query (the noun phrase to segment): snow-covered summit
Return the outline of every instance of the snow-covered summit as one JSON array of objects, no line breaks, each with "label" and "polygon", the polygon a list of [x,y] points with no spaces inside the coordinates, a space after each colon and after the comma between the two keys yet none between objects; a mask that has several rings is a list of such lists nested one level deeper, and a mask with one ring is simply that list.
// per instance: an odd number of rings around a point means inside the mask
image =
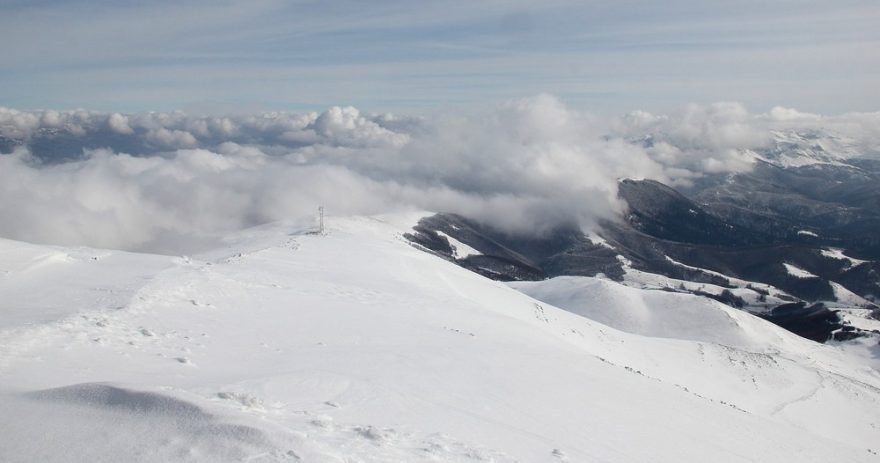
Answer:
[{"label": "snow-covered summit", "polygon": [[787,168],[821,164],[829,165],[844,166],[848,165],[847,161],[867,154],[856,140],[837,135],[830,132],[819,130],[770,130],[771,142],[769,147],[753,152],[757,158],[778,166]]},{"label": "snow-covered summit", "polygon": [[[93,251],[76,252],[4,241],[0,293],[0,314],[19,314],[0,331],[0,461],[519,461],[523,462],[594,461],[877,461],[876,429],[880,420],[880,375],[837,348],[809,342],[743,313],[729,318],[729,329],[747,337],[739,346],[724,345],[724,340],[665,338],[625,332],[560,309],[414,248],[401,236],[416,222],[413,217],[329,218],[327,234],[316,234],[310,225],[279,223],[240,233],[214,252],[185,259],[109,252],[92,261]],[[636,295],[600,287],[608,307],[638,303]],[[66,254],[72,258],[38,258]]]}]

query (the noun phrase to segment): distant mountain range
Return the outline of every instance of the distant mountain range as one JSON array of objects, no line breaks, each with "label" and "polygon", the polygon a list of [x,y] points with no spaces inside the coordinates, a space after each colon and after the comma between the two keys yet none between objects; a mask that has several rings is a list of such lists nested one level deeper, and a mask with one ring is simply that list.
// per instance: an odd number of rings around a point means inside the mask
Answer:
[{"label": "distant mountain range", "polygon": [[[620,179],[618,196],[628,204],[628,211],[615,221],[605,221],[591,236],[574,226],[560,228],[542,237],[512,236],[458,215],[440,214],[423,219],[408,238],[418,245],[485,276],[500,280],[536,280],[564,275],[583,276],[600,275],[638,287],[702,295],[760,315],[806,337],[821,341],[879,334],[858,320],[879,315],[876,303],[880,295],[880,162],[872,156],[862,156],[847,140],[814,132],[774,132],[775,142],[767,150],[746,152],[755,160],[749,172],[704,175],[687,188],[674,188],[652,180]],[[465,256],[456,253],[461,244],[473,250]]]},{"label": "distant mountain range", "polygon": [[[750,170],[742,172],[705,173],[683,185],[670,186],[653,180],[624,178],[618,181],[618,196],[628,204],[628,210],[615,220],[603,221],[597,229],[587,232],[574,225],[558,228],[540,236],[512,236],[486,225],[477,218],[444,213],[423,219],[408,236],[413,243],[471,270],[497,280],[538,280],[558,276],[602,276],[636,287],[701,295],[758,314],[811,339],[821,341],[871,335],[874,324],[860,321],[877,316],[880,295],[880,149],[863,141],[853,140],[829,130],[770,130],[771,141],[761,148],[741,149],[738,157],[753,164]],[[103,126],[95,126],[86,137],[65,128],[41,128],[26,136],[0,135],[0,154],[26,145],[34,157],[47,165],[82,158],[85,149],[106,148],[134,155],[150,155],[160,149],[147,138],[121,134]],[[647,148],[674,140],[670,134],[656,133],[628,141]],[[214,146],[227,139],[210,137],[199,140],[199,146]],[[246,137],[235,140],[242,143],[259,142]]]}]

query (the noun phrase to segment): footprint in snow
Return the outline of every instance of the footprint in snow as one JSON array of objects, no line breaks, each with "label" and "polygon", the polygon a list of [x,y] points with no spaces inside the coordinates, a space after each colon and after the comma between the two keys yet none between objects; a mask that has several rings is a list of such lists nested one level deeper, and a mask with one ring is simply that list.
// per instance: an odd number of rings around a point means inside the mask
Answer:
[{"label": "footprint in snow", "polygon": [[319,415],[310,421],[311,425],[327,430],[332,430],[335,426],[332,417],[325,415]]},{"label": "footprint in snow", "polygon": [[467,335],[471,337],[476,337],[475,333],[471,332],[468,332],[455,328],[444,326],[443,328],[448,331],[456,332],[457,333]]},{"label": "footprint in snow", "polygon": [[503,453],[488,448],[475,446],[462,442],[442,433],[437,433],[426,437],[422,441],[421,451],[429,455],[432,460],[449,461],[469,461],[505,463],[511,463],[516,461]]},{"label": "footprint in snow", "polygon": [[263,400],[257,397],[245,393],[225,392],[219,392],[215,395],[220,399],[232,401],[242,406],[242,408],[253,410],[258,410],[260,411],[265,409]]},{"label": "footprint in snow", "polygon": [[534,306],[535,306],[535,310],[534,314],[537,319],[546,323],[550,323],[550,319],[549,318],[546,314],[544,308],[539,304],[535,303]]},{"label": "footprint in snow", "polygon": [[395,440],[397,433],[393,428],[380,428],[370,425],[365,426],[356,426],[351,428],[360,436],[374,442],[381,444]]}]

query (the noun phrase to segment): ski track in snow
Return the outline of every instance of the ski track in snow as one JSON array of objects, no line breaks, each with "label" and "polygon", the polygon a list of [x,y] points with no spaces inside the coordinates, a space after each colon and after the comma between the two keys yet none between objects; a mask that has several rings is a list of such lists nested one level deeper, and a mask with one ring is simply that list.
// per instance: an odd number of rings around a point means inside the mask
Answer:
[{"label": "ski track in snow", "polygon": [[825,379],[823,375],[817,372],[816,373],[819,381],[811,391],[800,397],[781,403],[771,411],[770,415],[775,415],[781,412],[786,408],[796,403],[809,401],[811,399],[825,386]]}]

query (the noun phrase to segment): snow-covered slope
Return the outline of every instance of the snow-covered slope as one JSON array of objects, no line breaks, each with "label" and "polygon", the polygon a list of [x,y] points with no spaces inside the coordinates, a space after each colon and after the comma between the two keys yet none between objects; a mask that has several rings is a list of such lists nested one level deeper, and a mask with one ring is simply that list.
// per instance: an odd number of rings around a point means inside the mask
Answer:
[{"label": "snow-covered slope", "polygon": [[549,280],[530,282],[510,282],[510,286],[540,300],[625,332],[647,336],[714,343],[752,350],[765,350],[788,343],[806,345],[798,336],[749,314],[708,298],[682,293],[639,289],[606,279],[589,277],[557,277]]},{"label": "snow-covered slope", "polygon": [[754,156],[765,161],[781,167],[797,167],[820,164],[835,165],[846,165],[847,160],[868,154],[863,146],[856,140],[840,136],[828,131],[805,130],[805,131],[788,130],[784,131],[770,131],[772,142],[770,147],[760,150],[760,154],[752,152]]},{"label": "snow-covered slope", "polygon": [[174,265],[170,257],[81,248],[67,248],[35,245],[0,239],[0,292],[3,296],[0,308],[0,330],[40,323],[52,322],[83,310],[112,309],[125,306],[134,292],[142,287],[145,280],[164,269]]},{"label": "snow-covered slope", "polygon": [[[802,340],[739,312],[729,322],[745,331],[739,347],[713,343],[730,339],[680,340],[626,333],[554,307],[410,246],[401,236],[416,218],[331,218],[327,235],[312,234],[297,224],[277,224],[247,231],[229,240],[226,248],[192,258],[122,255],[132,273],[114,270],[113,261],[100,259],[76,270],[77,280],[65,278],[77,262],[54,258],[31,280],[32,265],[9,266],[0,277],[0,314],[21,313],[32,295],[44,298],[0,331],[0,461],[315,461],[319,462],[440,461],[878,461],[876,439],[880,418],[880,376],[838,349]],[[632,288],[606,288],[608,305],[640,303]],[[96,287],[124,288],[125,303],[108,305]],[[10,281],[31,282],[40,293],[25,292]],[[34,247],[6,242],[7,252]],[[72,293],[79,298],[74,308],[67,301]]]}]

